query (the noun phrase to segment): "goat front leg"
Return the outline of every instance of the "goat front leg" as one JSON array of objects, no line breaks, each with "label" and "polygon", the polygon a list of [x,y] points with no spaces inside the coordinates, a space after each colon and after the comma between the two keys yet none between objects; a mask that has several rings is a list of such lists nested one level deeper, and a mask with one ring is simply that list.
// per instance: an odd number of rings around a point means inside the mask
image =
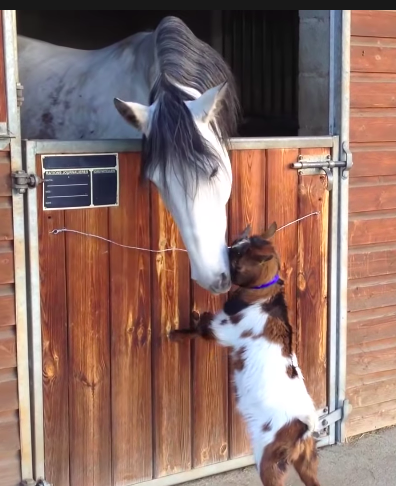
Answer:
[{"label": "goat front leg", "polygon": [[172,330],[169,334],[169,338],[171,341],[180,342],[193,339],[199,336],[205,339],[214,339],[214,335],[211,329],[210,325],[214,317],[212,313],[206,312],[201,315],[197,312],[193,310],[191,317],[191,329],[178,329]]}]

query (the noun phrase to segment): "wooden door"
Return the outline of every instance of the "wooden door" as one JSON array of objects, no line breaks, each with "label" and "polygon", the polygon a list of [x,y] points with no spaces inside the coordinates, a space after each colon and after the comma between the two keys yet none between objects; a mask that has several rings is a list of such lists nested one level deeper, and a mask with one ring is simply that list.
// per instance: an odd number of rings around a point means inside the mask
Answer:
[{"label": "wooden door", "polygon": [[[189,471],[251,455],[243,424],[235,410],[232,387],[229,381],[227,351],[213,344],[197,341],[189,346],[168,342],[167,333],[173,326],[188,327],[191,309],[217,310],[225,297],[214,297],[190,282],[188,255],[182,252],[156,254],[123,248],[95,238],[74,233],[51,234],[52,229],[65,228],[96,235],[126,245],[157,249],[182,245],[178,230],[154,188],[139,184],[139,152],[119,153],[121,187],[119,207],[42,212],[42,189],[38,191],[43,357],[45,478],[56,486],[100,486],[132,484],[181,473],[174,481],[185,482]],[[274,220],[281,226],[314,211],[321,213],[278,232],[275,239],[283,263],[282,272],[287,284],[291,320],[296,327],[299,361],[318,409],[327,405],[326,359],[327,355],[327,279],[328,195],[325,176],[300,174],[289,166],[302,154],[329,154],[330,148],[301,149],[297,148],[236,149],[231,154],[234,177],[232,196],[229,205],[229,238],[230,242],[250,221],[255,231],[261,231]],[[40,159],[37,155],[37,171],[40,176]],[[298,147],[298,139],[292,139],[294,147]]]}]

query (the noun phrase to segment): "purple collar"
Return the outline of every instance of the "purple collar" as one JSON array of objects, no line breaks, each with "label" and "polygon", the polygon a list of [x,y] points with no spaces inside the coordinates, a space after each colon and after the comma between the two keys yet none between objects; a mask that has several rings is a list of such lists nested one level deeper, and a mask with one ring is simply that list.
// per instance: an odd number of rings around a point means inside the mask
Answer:
[{"label": "purple collar", "polygon": [[252,289],[263,289],[268,287],[272,285],[277,283],[280,279],[279,275],[277,274],[271,281],[263,284],[259,286],[251,287],[249,288]]}]

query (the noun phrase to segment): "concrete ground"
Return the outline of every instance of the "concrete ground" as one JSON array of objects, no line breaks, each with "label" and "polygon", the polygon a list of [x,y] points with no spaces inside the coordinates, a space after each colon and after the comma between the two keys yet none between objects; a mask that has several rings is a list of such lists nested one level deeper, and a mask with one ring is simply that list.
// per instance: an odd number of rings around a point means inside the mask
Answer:
[{"label": "concrete ground", "polygon": [[[349,443],[327,447],[319,450],[319,479],[322,486],[388,486],[396,484],[396,427],[364,435],[359,438],[354,439]],[[225,474],[187,483],[186,486],[262,486],[254,467],[250,467]],[[293,470],[286,481],[286,486],[301,486],[302,484]]]}]

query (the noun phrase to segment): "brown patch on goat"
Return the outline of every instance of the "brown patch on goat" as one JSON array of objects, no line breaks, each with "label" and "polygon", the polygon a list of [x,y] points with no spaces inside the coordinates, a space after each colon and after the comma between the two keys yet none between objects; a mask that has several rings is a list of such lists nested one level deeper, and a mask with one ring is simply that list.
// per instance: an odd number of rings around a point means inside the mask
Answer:
[{"label": "brown patch on goat", "polygon": [[298,374],[295,366],[291,365],[289,365],[288,367],[287,365],[286,372],[287,374],[290,379],[293,379],[298,377]]},{"label": "brown patch on goat", "polygon": [[233,380],[230,380],[229,385],[231,389],[231,391],[235,396],[235,398],[238,402],[237,390],[236,386]]},{"label": "brown patch on goat", "polygon": [[264,328],[263,335],[267,340],[280,345],[282,349],[282,354],[285,358],[291,355],[291,336],[289,331],[286,327],[284,321],[283,323],[280,319],[269,316],[267,320]]},{"label": "brown patch on goat", "polygon": [[243,316],[242,317],[241,313],[237,313],[239,314],[232,315],[230,316],[230,320],[232,324],[236,325],[241,321]]},{"label": "brown patch on goat", "polygon": [[240,348],[236,351],[232,353],[231,358],[232,356],[232,367],[234,371],[242,371],[244,367],[245,363],[245,359],[244,357],[245,347],[241,347],[243,348]]},{"label": "brown patch on goat", "polygon": [[264,338],[269,341],[280,345],[282,349],[282,354],[284,357],[288,357],[295,353],[295,348],[293,330],[288,320],[286,302],[285,304],[283,292],[278,290],[278,294],[273,298],[271,302],[262,304],[264,313],[268,316],[265,322],[263,320],[263,330],[259,334],[255,334],[250,330],[246,330],[241,334],[241,338],[248,338],[257,339]]},{"label": "brown patch on goat", "polygon": [[282,355],[286,357],[296,353],[294,338],[294,332],[292,327],[290,324],[288,316],[288,311],[283,288],[269,301],[262,304],[263,313],[267,314],[268,316],[263,335],[271,341],[281,345],[282,349]]},{"label": "brown patch on goat", "polygon": [[318,479],[318,457],[316,444],[313,438],[309,436],[304,442],[303,449],[300,454],[297,458],[293,460],[293,464],[301,480],[305,485],[310,486],[320,486]]},{"label": "brown patch on goat", "polygon": [[299,420],[295,419],[281,428],[276,434],[272,443],[265,447],[259,469],[262,483],[267,486],[281,486],[287,469],[288,465],[293,464],[301,479],[306,486],[320,486],[317,476],[318,460],[316,452],[316,445],[312,437],[302,440],[303,435],[307,432],[307,425]]},{"label": "brown patch on goat", "polygon": [[253,336],[253,340],[256,336],[252,333],[254,332],[251,330],[245,330],[245,332],[244,330],[240,336],[242,338],[252,338]]}]

